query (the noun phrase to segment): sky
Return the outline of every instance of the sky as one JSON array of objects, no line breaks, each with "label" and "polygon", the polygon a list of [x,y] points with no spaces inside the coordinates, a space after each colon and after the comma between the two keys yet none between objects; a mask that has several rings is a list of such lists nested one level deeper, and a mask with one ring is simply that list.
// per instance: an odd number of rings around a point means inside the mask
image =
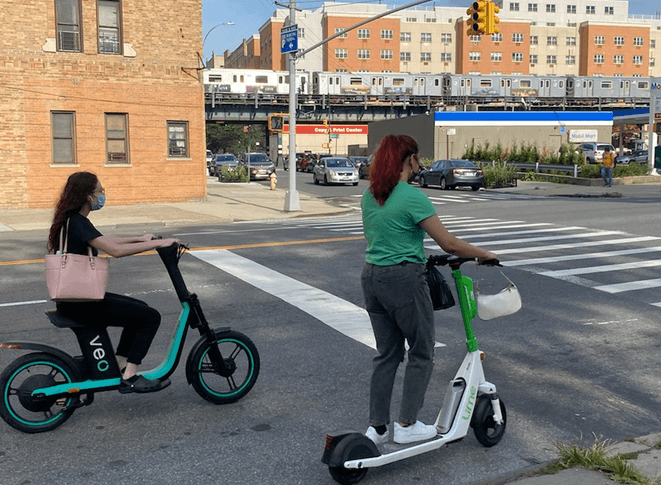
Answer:
[{"label": "sky", "polygon": [[[281,7],[276,6],[274,0],[202,0],[203,30],[203,37],[207,36],[204,46],[204,52],[205,58],[210,57],[212,50],[221,56],[226,49],[233,51],[246,39],[259,32],[259,28],[270,18],[274,11]],[[658,0],[629,0],[629,14],[643,14],[652,15],[661,9]],[[437,0],[424,5],[446,7],[468,7],[470,0]],[[322,4],[322,0],[296,0],[297,7],[307,10],[314,10]],[[384,3],[390,6],[395,7],[410,3],[414,0],[372,0],[368,3]],[[288,5],[290,0],[280,0],[280,3]],[[235,25],[220,25],[231,22]],[[353,3],[351,0],[343,3]]]}]

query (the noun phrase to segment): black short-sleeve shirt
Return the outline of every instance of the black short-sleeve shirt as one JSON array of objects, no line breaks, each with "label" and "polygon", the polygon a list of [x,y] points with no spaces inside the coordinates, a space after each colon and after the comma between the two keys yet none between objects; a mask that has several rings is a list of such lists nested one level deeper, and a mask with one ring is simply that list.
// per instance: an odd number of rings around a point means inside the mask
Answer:
[{"label": "black short-sleeve shirt", "polygon": [[[69,216],[68,223],[68,233],[67,252],[76,254],[87,255],[88,249],[89,241],[102,235],[87,218],[78,213],[75,213]],[[92,248],[94,257],[98,255],[98,249]],[[59,236],[56,243],[59,245]],[[64,226],[66,229],[66,221]]]}]

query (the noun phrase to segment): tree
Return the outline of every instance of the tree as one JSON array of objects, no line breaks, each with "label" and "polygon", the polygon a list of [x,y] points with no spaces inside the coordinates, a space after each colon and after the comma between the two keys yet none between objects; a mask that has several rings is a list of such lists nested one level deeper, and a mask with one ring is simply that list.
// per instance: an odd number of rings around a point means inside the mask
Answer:
[{"label": "tree", "polygon": [[250,150],[254,150],[258,141],[263,146],[265,146],[265,138],[264,127],[260,125],[252,125],[246,134],[244,131],[244,125],[235,124],[229,125],[223,125],[215,123],[208,123],[206,126],[206,140],[207,148],[215,153],[234,153],[236,154]]}]

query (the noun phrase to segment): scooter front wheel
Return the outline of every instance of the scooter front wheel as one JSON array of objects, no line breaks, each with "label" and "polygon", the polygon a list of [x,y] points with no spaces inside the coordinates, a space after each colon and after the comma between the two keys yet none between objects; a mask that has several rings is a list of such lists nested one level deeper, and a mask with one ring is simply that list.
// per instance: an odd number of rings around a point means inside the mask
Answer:
[{"label": "scooter front wheel", "polygon": [[199,395],[206,400],[215,404],[223,404],[235,402],[247,394],[253,387],[258,377],[260,366],[260,359],[256,346],[247,336],[239,332],[229,330],[216,335],[216,342],[226,364],[231,371],[230,375],[222,376],[218,373],[213,363],[209,352],[211,344],[204,342],[196,347],[189,356],[186,367],[188,380]]},{"label": "scooter front wheel", "polygon": [[74,411],[78,396],[49,397],[39,398],[32,396],[32,392],[36,389],[73,382],[75,374],[73,370],[67,362],[51,354],[39,352],[25,355],[12,362],[0,375],[0,417],[12,427],[25,433],[35,433],[53,430],[63,424],[71,415]]},{"label": "scooter front wheel", "polygon": [[482,395],[478,400],[471,420],[471,424],[476,438],[483,446],[488,447],[496,445],[502,438],[504,434],[507,420],[505,406],[502,400],[499,400],[502,417],[502,424],[497,424],[494,419],[492,401],[488,395]]}]

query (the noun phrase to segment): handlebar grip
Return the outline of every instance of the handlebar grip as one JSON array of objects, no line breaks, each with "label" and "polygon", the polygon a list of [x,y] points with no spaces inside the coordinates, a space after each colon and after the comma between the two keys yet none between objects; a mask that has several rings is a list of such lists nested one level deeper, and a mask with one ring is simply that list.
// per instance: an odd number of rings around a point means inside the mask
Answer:
[{"label": "handlebar grip", "polygon": [[487,266],[497,266],[501,267],[503,266],[498,259],[493,259],[489,260],[486,260],[480,264]]}]

